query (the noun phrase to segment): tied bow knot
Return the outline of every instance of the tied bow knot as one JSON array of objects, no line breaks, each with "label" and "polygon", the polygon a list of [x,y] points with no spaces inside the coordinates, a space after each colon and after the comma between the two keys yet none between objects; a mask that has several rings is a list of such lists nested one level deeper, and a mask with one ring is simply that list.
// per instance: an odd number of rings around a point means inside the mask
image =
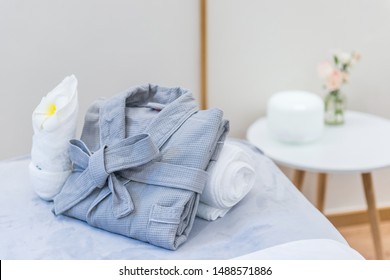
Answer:
[{"label": "tied bow knot", "polygon": [[96,187],[101,188],[106,184],[107,178],[111,175],[106,171],[105,162],[105,152],[106,146],[105,146],[100,149],[94,153],[90,155],[88,165],[89,172],[93,183]]},{"label": "tied bow knot", "polygon": [[112,193],[112,207],[113,213],[116,218],[121,218],[131,213],[134,209],[134,204],[129,193],[120,181],[118,177],[118,172],[141,166],[159,157],[159,150],[148,134],[142,134],[126,138],[109,146],[105,145],[93,153],[90,151],[83,141],[74,139],[70,140],[69,155],[74,167],[74,171],[81,174],[74,180],[68,180],[66,183],[77,185],[76,192],[67,192],[64,186],[64,192],[59,194],[55,199],[55,206],[54,213],[60,214],[66,211],[84,199],[97,188],[103,189],[102,190],[90,207],[87,216],[92,211],[94,207],[108,195]]}]

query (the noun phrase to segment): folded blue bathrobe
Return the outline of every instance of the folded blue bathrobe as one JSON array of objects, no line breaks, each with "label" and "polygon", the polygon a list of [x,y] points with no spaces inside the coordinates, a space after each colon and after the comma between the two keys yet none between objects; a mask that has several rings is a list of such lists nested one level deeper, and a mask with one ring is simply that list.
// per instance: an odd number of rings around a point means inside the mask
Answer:
[{"label": "folded blue bathrobe", "polygon": [[228,130],[228,121],[223,119],[223,112],[218,109],[199,110],[196,102],[189,91],[181,88],[167,88],[154,85],[147,85],[133,88],[109,99],[96,101],[87,111],[81,140],[70,140],[69,155],[73,163],[73,172],[67,180],[62,190],[54,199],[54,213],[66,215],[85,221],[92,226],[150,243],[154,245],[173,250],[185,242],[191,230],[197,210],[200,195],[206,184],[208,175],[206,171],[209,165],[216,160],[221,149]]}]

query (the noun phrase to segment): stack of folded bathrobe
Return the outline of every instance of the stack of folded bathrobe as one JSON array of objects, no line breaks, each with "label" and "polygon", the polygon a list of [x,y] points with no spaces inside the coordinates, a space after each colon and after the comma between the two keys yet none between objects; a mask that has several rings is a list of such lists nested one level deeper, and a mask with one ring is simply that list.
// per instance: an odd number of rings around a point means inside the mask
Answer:
[{"label": "stack of folded bathrobe", "polygon": [[233,140],[226,140],[218,160],[212,163],[208,168],[209,174],[209,178],[205,188],[200,198],[200,202],[197,212],[197,216],[204,219],[212,221],[224,216],[228,211],[245,197],[255,184],[256,174],[255,162],[252,156],[248,153],[248,149],[243,149],[243,144]]},{"label": "stack of folded bathrobe", "polygon": [[81,139],[74,139],[77,113],[77,79],[71,75],[44,98],[33,114],[34,133],[30,173],[34,188],[38,195],[45,200],[54,200],[53,212],[57,215],[65,215],[85,221],[92,226],[150,243],[168,249],[175,250],[186,240],[190,232],[196,215],[204,219],[213,220],[223,216],[249,192],[255,181],[255,170],[250,155],[235,141],[225,141],[229,126],[220,109],[199,110],[194,99],[189,91],[181,88],[168,88],[152,85],[148,85],[132,88],[109,99],[96,101],[87,112]]},{"label": "stack of folded bathrobe", "polygon": [[192,228],[199,202],[199,198],[207,182],[208,176],[207,170],[210,163],[218,159],[228,130],[228,122],[223,119],[223,112],[216,108],[200,111],[190,91],[180,88],[167,88],[154,85],[145,85],[132,88],[109,99],[96,101],[87,111],[81,139],[70,140],[69,157],[73,164],[73,170],[60,192],[54,199],[54,214],[64,215],[82,220],[92,226],[150,243],[168,249],[175,250],[186,241]]}]

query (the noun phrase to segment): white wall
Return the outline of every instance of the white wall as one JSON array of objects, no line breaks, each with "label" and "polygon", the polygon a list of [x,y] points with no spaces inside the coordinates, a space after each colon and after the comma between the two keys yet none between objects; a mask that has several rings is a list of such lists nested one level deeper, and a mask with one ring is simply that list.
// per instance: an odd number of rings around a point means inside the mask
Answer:
[{"label": "white wall", "polygon": [[[231,120],[231,135],[244,138],[246,130],[254,120],[265,115],[266,103],[269,97],[274,93],[281,90],[302,89],[323,95],[321,82],[317,75],[317,64],[328,57],[329,50],[336,48],[347,50],[359,50],[362,54],[362,60],[351,72],[350,82],[344,89],[348,99],[348,108],[376,114],[390,119],[390,0],[332,0],[322,1],[300,0],[214,0],[209,2],[209,105],[221,107],[225,112],[227,118]],[[326,204],[326,211],[330,212],[365,208],[362,186],[358,175],[331,175],[329,179]],[[390,169],[374,172],[374,182],[379,205],[390,205]],[[315,201],[315,185],[314,174],[309,174],[303,190],[310,200]],[[289,176],[292,171],[284,169]]]},{"label": "white wall", "polygon": [[167,86],[181,86],[192,90],[195,96],[199,96],[199,5],[197,0],[74,0],[1,0],[0,5],[0,125],[2,132],[0,151],[0,159],[22,155],[30,152],[32,131],[31,124],[31,113],[42,97],[59,83],[65,76],[74,73],[79,81],[79,96],[80,102],[79,133],[83,122],[83,116],[88,105],[97,98],[102,96],[109,97],[132,86],[149,82]]}]

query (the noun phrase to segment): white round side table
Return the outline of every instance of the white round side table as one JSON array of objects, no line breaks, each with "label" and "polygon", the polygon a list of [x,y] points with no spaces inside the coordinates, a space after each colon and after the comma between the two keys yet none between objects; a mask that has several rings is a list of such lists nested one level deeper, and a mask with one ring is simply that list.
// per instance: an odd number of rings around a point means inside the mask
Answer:
[{"label": "white round side table", "polygon": [[390,166],[390,120],[366,113],[346,111],[345,124],[337,126],[325,126],[323,134],[321,138],[311,143],[301,144],[287,144],[274,139],[267,129],[267,118],[260,118],[250,126],[247,132],[248,141],[260,148],[266,155],[277,163],[295,169],[293,183],[300,189],[303,182],[305,171],[318,172],[317,208],[323,212],[327,173],[353,172],[360,173],[362,177],[371,229],[375,247],[377,258],[382,260],[383,254],[381,236],[379,226],[379,216],[376,204],[371,171]]}]

